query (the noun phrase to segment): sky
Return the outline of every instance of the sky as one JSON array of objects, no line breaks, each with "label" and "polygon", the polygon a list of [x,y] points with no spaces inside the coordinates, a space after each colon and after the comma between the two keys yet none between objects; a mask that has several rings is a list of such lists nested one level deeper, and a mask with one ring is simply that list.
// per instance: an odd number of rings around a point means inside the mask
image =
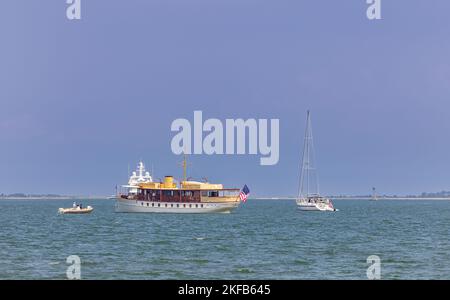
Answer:
[{"label": "sky", "polygon": [[189,155],[188,176],[239,188],[247,184],[254,196],[292,196],[297,193],[307,109],[311,110],[317,166],[322,194],[370,194],[373,186],[381,194],[409,194],[450,190],[450,18],[450,2],[446,0],[382,0],[382,20],[367,20],[365,0],[340,1],[330,0],[129,0],[82,0],[81,20],[68,20],[66,16],[67,1],[2,0],[0,6],[0,193],[55,193],[69,195],[113,195],[115,186],[126,183],[129,173],[141,158],[156,179],[169,175],[182,178],[181,157],[172,153],[170,145],[174,133],[169,129],[173,120],[183,118],[193,121],[194,110],[202,110],[204,118],[280,119],[280,159],[275,166],[260,166],[260,155]]}]

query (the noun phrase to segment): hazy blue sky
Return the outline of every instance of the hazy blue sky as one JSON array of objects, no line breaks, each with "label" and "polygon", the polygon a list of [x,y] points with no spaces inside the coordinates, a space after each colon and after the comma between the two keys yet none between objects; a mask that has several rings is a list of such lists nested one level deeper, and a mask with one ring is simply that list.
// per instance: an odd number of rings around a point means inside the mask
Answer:
[{"label": "hazy blue sky", "polygon": [[169,174],[181,177],[180,157],[172,154],[170,123],[177,118],[193,119],[193,110],[203,110],[205,118],[280,118],[280,162],[275,166],[259,166],[259,156],[191,156],[191,176],[222,182],[229,186],[241,187],[246,182],[254,195],[294,195],[297,191],[301,150],[307,108],[311,109],[318,167],[322,192],[328,194],[369,194],[373,185],[382,193],[413,193],[450,189],[450,0],[382,0],[382,21],[369,21],[366,17],[366,1],[234,0],[82,0],[82,21],[70,21],[65,17],[66,1],[1,0],[0,10],[0,192],[83,194],[112,194],[115,185],[126,182],[128,163],[133,169],[140,158],[154,167],[156,178]]}]

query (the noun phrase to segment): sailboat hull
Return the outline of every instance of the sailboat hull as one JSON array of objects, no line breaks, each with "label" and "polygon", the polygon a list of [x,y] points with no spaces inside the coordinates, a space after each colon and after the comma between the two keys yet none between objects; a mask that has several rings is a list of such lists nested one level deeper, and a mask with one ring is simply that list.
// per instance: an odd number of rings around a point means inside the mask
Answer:
[{"label": "sailboat hull", "polygon": [[332,206],[331,201],[327,202],[310,202],[303,200],[297,200],[296,203],[299,210],[304,211],[338,211]]},{"label": "sailboat hull", "polygon": [[302,211],[321,211],[314,205],[307,205],[297,204],[298,209]]}]

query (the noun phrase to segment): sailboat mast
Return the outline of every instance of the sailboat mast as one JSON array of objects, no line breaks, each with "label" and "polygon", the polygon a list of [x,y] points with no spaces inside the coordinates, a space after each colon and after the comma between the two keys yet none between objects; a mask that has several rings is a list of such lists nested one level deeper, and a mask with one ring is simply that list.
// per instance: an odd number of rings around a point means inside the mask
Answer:
[{"label": "sailboat mast", "polygon": [[307,173],[307,196],[309,196],[310,192],[309,193],[310,181],[310,113],[308,109],[307,116],[307,135],[306,137],[307,153],[306,167]]},{"label": "sailboat mast", "polygon": [[312,165],[311,157],[312,153],[312,140],[311,119],[311,114],[308,109],[308,111],[306,119],[307,124],[306,127],[307,132],[306,133],[306,145],[307,149],[306,164],[306,175],[307,173],[306,180],[307,184],[306,197],[310,196],[311,186],[311,171],[313,166]]},{"label": "sailboat mast", "polygon": [[[311,121],[310,112],[308,109],[307,113],[306,130],[305,128],[304,144],[302,160],[300,181],[298,197],[310,197],[308,196],[319,194],[319,187],[317,175],[313,165],[314,161],[313,156],[314,154],[313,139]],[[313,179],[309,178],[314,175]]]},{"label": "sailboat mast", "polygon": [[305,196],[304,193],[305,185],[304,187],[305,175],[308,181],[309,174],[307,166],[309,162],[308,163],[309,157],[309,144],[308,138],[309,116],[309,111],[308,109],[307,116],[306,127],[305,131],[304,140],[304,144],[302,156],[301,171],[299,188],[298,195],[299,197],[303,197],[308,195],[309,191],[309,182],[307,182],[306,187],[307,192]]},{"label": "sailboat mast", "polygon": [[316,196],[320,194],[319,186],[318,173],[316,167],[315,169],[314,154],[314,146],[312,128],[311,119],[309,111],[308,112],[308,123],[309,135],[308,148],[309,146],[308,155],[308,166],[309,172],[313,171],[312,172],[313,178],[312,184],[314,189],[313,192]]}]

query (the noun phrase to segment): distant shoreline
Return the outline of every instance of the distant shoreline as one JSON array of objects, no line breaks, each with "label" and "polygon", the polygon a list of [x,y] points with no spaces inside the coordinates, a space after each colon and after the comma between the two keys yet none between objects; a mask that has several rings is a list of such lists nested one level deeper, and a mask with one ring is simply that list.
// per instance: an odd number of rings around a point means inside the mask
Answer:
[{"label": "distant shoreline", "polygon": [[[65,196],[51,197],[47,197],[41,196],[43,197],[0,197],[0,201],[3,200],[59,200],[116,200],[110,196]],[[403,200],[427,200],[425,201],[436,200],[444,201],[449,200],[450,202],[450,197],[380,197],[375,201],[390,200],[388,201]],[[373,199],[370,197],[358,197],[352,196],[344,197],[340,197],[326,196],[333,200],[359,200],[368,201]],[[253,198],[249,198],[249,200],[295,200],[297,197],[255,197]]]},{"label": "distant shoreline", "polygon": [[83,196],[63,196],[59,197],[0,197],[0,201],[3,200],[78,200],[82,199],[89,200],[113,200],[109,198],[111,197],[109,196],[87,196],[89,197]]},{"label": "distant shoreline", "polygon": [[[381,197],[374,201],[387,200],[450,200],[450,198],[448,197]],[[335,200],[373,200],[372,198],[368,197],[329,197]]]},{"label": "distant shoreline", "polygon": [[[376,200],[376,201],[387,200],[393,201],[398,200],[450,200],[450,197],[381,197]],[[347,197],[340,197],[326,196],[329,198],[333,200],[363,200],[368,201],[373,199],[370,197],[355,197],[351,196]],[[250,198],[248,199],[255,200],[294,200],[297,198],[293,197],[257,197],[255,198]]]}]

